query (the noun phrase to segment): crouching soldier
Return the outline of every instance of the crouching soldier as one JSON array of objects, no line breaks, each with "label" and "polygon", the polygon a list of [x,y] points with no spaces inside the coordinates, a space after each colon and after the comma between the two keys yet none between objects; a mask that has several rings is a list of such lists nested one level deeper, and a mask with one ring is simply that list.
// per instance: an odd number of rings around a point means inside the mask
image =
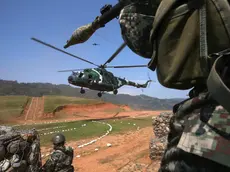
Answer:
[{"label": "crouching soldier", "polygon": [[54,150],[50,157],[43,166],[41,171],[46,172],[74,172],[74,167],[72,166],[73,156],[74,153],[72,148],[68,146],[65,146],[65,142],[66,140],[64,135],[59,133],[59,134],[54,135],[52,139],[52,142],[54,146]]}]

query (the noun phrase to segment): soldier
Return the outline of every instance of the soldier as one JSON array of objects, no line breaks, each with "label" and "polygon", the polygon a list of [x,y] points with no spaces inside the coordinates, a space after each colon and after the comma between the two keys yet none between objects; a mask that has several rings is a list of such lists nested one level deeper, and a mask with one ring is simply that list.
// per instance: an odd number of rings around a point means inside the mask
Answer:
[{"label": "soldier", "polygon": [[[230,109],[226,102],[229,98],[229,90],[226,89],[229,81],[229,66],[228,56],[230,44],[230,30],[229,26],[230,22],[230,6],[228,0],[213,0],[201,1],[191,0],[187,1],[171,0],[162,0],[156,12],[155,18],[152,27],[150,37],[153,53],[149,65],[149,69],[156,70],[159,82],[165,87],[182,90],[194,88],[189,93],[190,98],[174,106],[173,110],[174,114],[170,122],[170,131],[168,137],[168,144],[161,162],[160,172],[168,172],[181,171],[185,172],[190,171],[199,172],[197,171],[212,172],[218,171],[225,172],[230,171],[230,152],[229,127]],[[133,41],[130,36],[123,32],[128,44],[133,48]],[[122,25],[122,30],[128,30],[129,26]],[[226,73],[223,73],[220,69],[226,68]],[[124,13],[120,18],[124,20]],[[137,48],[132,50],[139,52]],[[151,1],[154,5],[154,0]],[[221,52],[223,50],[227,51]]]},{"label": "soldier", "polygon": [[[230,71],[230,6],[228,0],[163,0],[159,3],[155,0],[150,0],[152,8],[152,14],[147,9],[141,10],[140,5],[136,3],[127,6],[121,11],[119,20],[121,27],[122,35],[126,43],[135,53],[147,58],[151,58],[149,68],[154,71],[156,70],[159,82],[164,86],[168,88],[181,90],[192,89],[189,94],[190,98],[174,106],[173,111],[174,114],[170,121],[170,131],[168,137],[168,143],[161,162],[160,172],[229,172],[230,168],[230,111],[229,103],[230,99],[229,83]],[[150,42],[146,41],[139,41],[150,36]],[[147,22],[151,19],[153,13],[155,16],[152,23]]]},{"label": "soldier", "polygon": [[74,167],[72,165],[73,157],[73,153],[74,153],[72,148],[68,146],[65,146],[65,142],[66,140],[64,135],[60,133],[55,135],[54,135],[52,139],[52,142],[54,146],[54,150],[51,155],[51,156],[42,167],[42,171],[47,172],[72,172],[74,171]]}]

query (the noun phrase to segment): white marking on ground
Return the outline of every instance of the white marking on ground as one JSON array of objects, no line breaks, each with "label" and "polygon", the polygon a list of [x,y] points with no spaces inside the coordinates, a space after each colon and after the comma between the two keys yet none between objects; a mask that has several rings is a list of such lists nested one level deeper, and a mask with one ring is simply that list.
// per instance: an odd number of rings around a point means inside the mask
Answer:
[{"label": "white marking on ground", "polygon": [[[73,149],[76,149],[84,147],[94,143],[106,136],[112,131],[112,126],[109,124],[104,122],[96,121],[91,121],[94,122],[99,123],[109,126],[109,128],[105,134],[101,136],[96,139],[92,140],[91,141],[78,146],[79,147],[74,148],[73,146]],[[46,154],[47,155],[42,154],[42,157],[46,157],[50,155],[50,153]],[[78,155],[75,157],[80,158],[80,155]],[[45,135],[46,135],[50,133],[42,133]],[[69,130],[62,130],[64,132]],[[76,129],[75,127],[74,130]],[[57,132],[56,130],[55,132]]]}]

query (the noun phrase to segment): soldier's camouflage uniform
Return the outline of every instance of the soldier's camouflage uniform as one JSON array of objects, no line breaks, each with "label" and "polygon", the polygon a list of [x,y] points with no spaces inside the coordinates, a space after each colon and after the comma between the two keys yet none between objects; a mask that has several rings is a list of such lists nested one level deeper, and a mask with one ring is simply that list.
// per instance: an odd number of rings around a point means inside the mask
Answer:
[{"label": "soldier's camouflage uniform", "polygon": [[73,149],[71,147],[67,146],[63,146],[55,149],[50,156],[50,157],[43,166],[42,169],[42,171],[47,172],[72,172],[74,171],[74,167],[72,166],[73,156]]},{"label": "soldier's camouflage uniform", "polygon": [[41,162],[40,143],[40,139],[38,133],[35,129],[27,130],[21,130],[6,126],[0,126],[0,171],[13,172],[38,172],[41,167]]},{"label": "soldier's camouflage uniform", "polygon": [[230,114],[221,106],[217,106],[208,104],[210,105],[202,107],[198,113],[196,112],[191,113],[185,122],[186,124],[183,133],[179,142],[178,147],[186,151],[214,161],[227,166],[230,167],[230,146],[229,135],[224,133],[230,133],[229,123],[230,125]]},{"label": "soldier's camouflage uniform", "polygon": [[[201,60],[199,52],[200,48],[199,9],[203,1],[189,0],[191,1],[175,0],[161,0],[160,2],[155,0],[150,0],[152,4],[152,14],[147,7],[141,10],[142,6],[137,3],[126,6],[121,12],[119,19],[122,36],[126,43],[133,52],[146,58],[151,58],[149,68],[157,72],[157,76],[160,83],[164,86],[168,88],[183,90],[194,88],[194,94],[190,94],[190,98],[174,106],[174,115],[171,120],[170,125],[170,132],[168,136],[168,143],[167,148],[162,159],[160,172],[178,171],[187,172],[187,171],[196,172],[200,171],[205,172],[218,172],[216,171],[225,172],[230,171],[230,114],[213,98],[209,94],[207,87],[207,79],[210,74],[203,70],[211,66],[204,66]],[[208,54],[217,53],[230,47],[230,6],[228,0],[207,0],[206,6],[207,14],[207,28],[208,36],[207,40],[208,48]],[[212,64],[214,58],[209,61]]]}]

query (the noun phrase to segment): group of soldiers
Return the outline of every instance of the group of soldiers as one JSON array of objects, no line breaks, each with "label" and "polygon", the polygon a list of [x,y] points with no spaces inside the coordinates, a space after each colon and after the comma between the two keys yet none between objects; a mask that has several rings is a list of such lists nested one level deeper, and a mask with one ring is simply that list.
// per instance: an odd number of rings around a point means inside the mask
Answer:
[{"label": "group of soldiers", "polygon": [[[149,69],[156,71],[159,82],[164,86],[168,88],[181,90],[192,89],[189,93],[189,98],[180,103],[176,104],[173,108],[173,115],[170,120],[170,129],[167,140],[167,145],[162,158],[159,172],[230,172],[230,113],[230,90],[229,92],[230,81],[230,5],[228,0],[121,0],[118,2],[125,5],[118,14],[122,37],[129,48],[135,53],[145,58],[150,58]],[[55,150],[51,157],[42,168],[45,171],[56,171],[66,168],[67,171],[74,171],[72,165],[71,167],[73,150],[68,148],[64,147],[65,139],[62,135],[54,136],[53,142]],[[97,17],[90,27],[87,31],[91,34],[100,28],[106,26],[104,21],[100,26],[100,19],[106,20],[102,17]],[[64,48],[77,43],[69,40]],[[117,5],[113,10],[120,8],[122,5]],[[109,16],[109,12],[102,14]],[[75,38],[79,35],[75,31]],[[87,40],[90,36],[84,35]]]},{"label": "group of soldiers", "polygon": [[42,163],[40,145],[40,138],[38,133],[35,129],[25,130],[21,130],[6,126],[0,126],[0,171],[3,172],[73,172],[74,168],[72,164],[74,153],[73,149],[70,147],[65,145],[66,140],[64,135],[61,133],[55,134],[52,138],[53,147],[53,151],[43,166]]}]

